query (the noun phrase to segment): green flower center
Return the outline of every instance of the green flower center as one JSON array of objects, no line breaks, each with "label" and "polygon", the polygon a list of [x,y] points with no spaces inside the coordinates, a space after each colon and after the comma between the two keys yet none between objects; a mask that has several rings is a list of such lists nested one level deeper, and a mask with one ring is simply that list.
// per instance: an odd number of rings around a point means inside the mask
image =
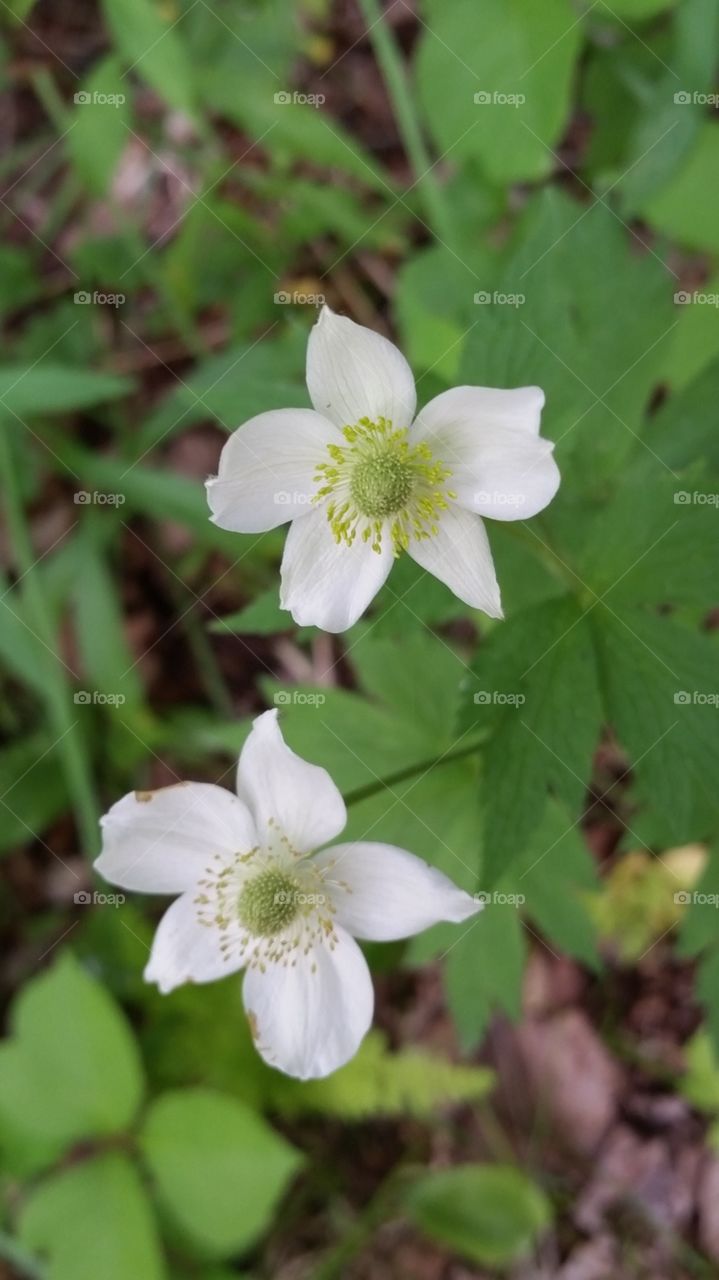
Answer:
[{"label": "green flower center", "polygon": [[360,513],[370,518],[387,517],[400,511],[408,502],[414,486],[414,476],[411,464],[391,450],[386,450],[356,464],[350,477],[350,493]]},{"label": "green flower center", "polygon": [[342,428],[346,445],[331,444],[327,446],[330,461],[319,463],[315,477],[318,487],[314,500],[319,502],[329,498],[326,509],[327,517],[336,540],[351,545],[358,534],[379,553],[384,532],[391,537],[395,556],[408,548],[410,540],[428,537],[437,532],[437,521],[441,512],[456,495],[443,486],[451,473],[442,463],[436,460],[427,444],[411,444],[406,430],[394,430],[390,421],[380,417],[376,422],[364,417],[355,425]]},{"label": "green flower center", "polygon": [[238,914],[240,922],[251,934],[261,937],[271,937],[281,932],[295,919],[300,910],[300,887],[298,881],[288,873],[277,869],[268,869],[249,880],[242,888],[238,902]]}]

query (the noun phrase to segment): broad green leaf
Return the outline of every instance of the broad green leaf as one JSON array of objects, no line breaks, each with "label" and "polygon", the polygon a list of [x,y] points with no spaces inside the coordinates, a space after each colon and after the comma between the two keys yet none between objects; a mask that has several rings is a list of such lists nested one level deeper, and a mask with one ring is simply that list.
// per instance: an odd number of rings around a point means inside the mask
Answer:
[{"label": "broad green leaf", "polygon": [[461,724],[492,733],[484,757],[482,788],[484,816],[484,889],[493,888],[513,861],[522,855],[545,810],[550,785],[565,802],[572,817],[578,817],[589,777],[601,722],[594,650],[581,607],[569,596],[561,602],[549,601],[512,618],[480,648],[465,700]]},{"label": "broad green leaf", "polygon": [[551,1222],[552,1214],[550,1203],[540,1188],[518,1169],[511,1166],[468,1164],[426,1175],[409,1192],[406,1205],[412,1219],[431,1238],[460,1255],[482,1265],[503,1267],[528,1253],[536,1239]]},{"label": "broad green leaf", "polygon": [[673,335],[673,345],[669,361],[668,376],[671,383],[675,388],[681,389],[688,385],[715,360],[719,351],[719,273],[715,272],[706,281],[696,288],[676,291],[678,322]]},{"label": "broad green leaf", "polygon": [[715,1050],[708,1036],[700,1029],[684,1048],[686,1073],[679,1082],[679,1091],[695,1107],[710,1114],[719,1112],[719,1065]]},{"label": "broad green leaf", "polygon": [[140,1177],[127,1156],[108,1152],[80,1162],[41,1182],[23,1208],[20,1220],[20,1237],[24,1244],[48,1259],[47,1280],[129,1280],[165,1280],[166,1272],[154,1219]]},{"label": "broad green leaf", "polygon": [[[567,556],[573,551],[583,531],[575,504],[580,491],[603,496],[617,471],[636,448],[647,404],[655,386],[661,381],[675,317],[673,281],[656,257],[634,253],[618,220],[599,203],[582,207],[555,192],[546,192],[531,203],[517,231],[516,247],[505,259],[500,277],[490,283],[505,296],[525,296],[523,305],[477,306],[477,322],[469,332],[459,372],[460,383],[510,387],[535,384],[544,388],[547,402],[542,419],[542,433],[558,441],[557,458],[564,481],[545,518],[548,525],[566,524]],[[608,313],[615,317],[613,325],[605,323]]]},{"label": "broad green leaf", "polygon": [[684,164],[669,184],[643,204],[639,211],[655,229],[675,239],[688,248],[719,252],[719,229],[714,213],[719,193],[719,124],[706,122],[702,127]]},{"label": "broad green leaf", "polygon": [[122,1014],[103,988],[82,969],[69,951],[53,967],[32,980],[18,996],[11,1015],[11,1038],[0,1046],[0,1110],[19,1120],[31,1139],[39,1137],[66,1146],[78,1140],[122,1132],[130,1124],[141,1101],[143,1089],[142,1070],[136,1045]]},{"label": "broad green leaf", "polygon": [[702,838],[716,829],[718,812],[716,779],[719,768],[719,736],[716,699],[717,642],[667,619],[650,617],[637,610],[618,617],[601,605],[589,617],[595,639],[605,712],[628,756],[638,796],[657,826],[656,840],[664,845]]},{"label": "broad green leaf", "polygon": [[531,0],[488,0],[480,7],[472,0],[456,0],[451,4],[430,3],[417,58],[418,91],[428,126],[439,152],[454,157],[478,156],[489,179],[498,184],[543,177],[557,164],[552,149],[558,142],[569,114],[571,82],[580,43],[580,24],[567,0],[547,0],[540,8]]},{"label": "broad green leaf", "polygon": [[194,108],[193,66],[185,42],[182,27],[182,13],[174,16],[153,0],[103,0],[102,9],[119,53],[126,63],[126,76],[131,72],[143,79],[171,106],[192,116]]},{"label": "broad green leaf", "polygon": [[175,1222],[205,1254],[220,1259],[245,1249],[266,1229],[281,1196],[302,1160],[298,1153],[272,1130],[263,1120],[235,1099],[203,1089],[189,1089],[163,1094],[151,1105],[139,1140],[162,1203]]}]

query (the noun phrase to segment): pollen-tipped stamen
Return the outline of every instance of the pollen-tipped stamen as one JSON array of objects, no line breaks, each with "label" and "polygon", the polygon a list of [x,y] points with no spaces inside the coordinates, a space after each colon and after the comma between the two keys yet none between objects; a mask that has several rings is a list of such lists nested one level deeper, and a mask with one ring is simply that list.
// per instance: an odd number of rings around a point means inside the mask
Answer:
[{"label": "pollen-tipped stamen", "polygon": [[326,514],[336,540],[351,546],[358,534],[378,553],[381,549],[383,530],[388,529],[395,556],[408,548],[411,539],[427,538],[436,532],[439,515],[456,495],[443,487],[451,472],[435,459],[426,443],[411,445],[406,430],[393,430],[391,421],[380,417],[376,422],[364,417],[355,425],[342,428],[347,445],[328,445],[330,461],[319,464],[315,479],[319,486],[314,501],[328,500]]}]

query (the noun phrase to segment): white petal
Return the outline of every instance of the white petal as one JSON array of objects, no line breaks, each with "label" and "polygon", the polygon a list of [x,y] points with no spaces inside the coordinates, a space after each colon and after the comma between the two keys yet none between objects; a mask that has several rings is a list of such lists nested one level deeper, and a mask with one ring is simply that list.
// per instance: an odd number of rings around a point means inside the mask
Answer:
[{"label": "white petal", "polygon": [[437,533],[426,538],[411,541],[408,550],[413,559],[422,567],[446,584],[458,598],[473,607],[480,609],[491,617],[502,618],[501,599],[486,531],[480,518],[453,503],[439,516]]},{"label": "white petal", "polygon": [[270,710],[258,717],[243,747],[239,761],[237,783],[238,793],[248,804],[254,816],[260,843],[273,847],[272,831],[277,828],[288,838],[295,851],[307,854],[335,837],[346,826],[346,810],[341,794],[325,769],[300,759],[284,742],[277,720],[277,710]]},{"label": "white petal", "polygon": [[459,888],[441,872],[403,849],[382,843],[357,842],[337,845],[316,855],[312,862],[324,870],[324,880],[336,911],[336,922],[355,936],[366,940],[389,941],[411,936],[441,921],[460,923],[481,910],[481,903]]},{"label": "white petal", "polygon": [[541,414],[545,401],[544,392],[537,386],[509,389],[490,388],[474,386],[459,386],[442,393],[427,404],[418,415],[411,434],[417,439],[426,438],[426,433],[441,427],[449,422],[474,424],[477,430],[503,428],[522,430],[535,435],[539,433]]},{"label": "white petal", "polygon": [[323,509],[319,509],[306,519],[293,522],[288,533],[281,566],[280,606],[289,610],[298,625],[312,625],[332,633],[342,632],[354,624],[364,612],[388,576],[394,560],[391,541],[387,536],[383,537],[380,551],[376,552],[358,536],[351,546],[336,541]]},{"label": "white petal", "polygon": [[154,938],[150,958],[144,972],[145,981],[155,983],[164,995],[186,982],[207,983],[224,977],[242,967],[244,959],[241,943],[242,931],[239,923],[222,930],[199,920],[197,906],[195,902],[196,890],[192,889],[177,899],[162,916]]},{"label": "white petal", "polygon": [[183,892],[199,880],[215,854],[228,855],[253,848],[257,842],[252,818],[245,804],[225,788],[211,784],[188,782],[158,790],[130,793],[117,802],[101,820],[103,848],[94,868],[109,882],[132,890],[170,894]]},{"label": "white petal", "polygon": [[337,942],[332,951],[327,942],[316,945],[308,956],[300,955],[295,966],[268,964],[263,972],[254,966],[245,973],[243,998],[260,1054],[270,1064],[289,1075],[302,1079],[323,1077],[345,1064],[356,1052],[372,1021],[374,997],[368,966],[354,939],[342,929],[337,929]]},{"label": "white petal", "polygon": [[457,495],[457,502],[471,511],[500,520],[528,519],[546,507],[556,493],[560,480],[559,472],[552,455],[553,443],[538,436],[539,417],[544,398],[539,388],[526,388],[515,391],[502,391],[480,388],[458,388],[438,396],[422,411],[412,429],[411,439],[425,442],[452,472],[447,484]]},{"label": "white petal", "polygon": [[221,452],[217,477],[206,482],[208,500],[212,513],[212,521],[223,528],[236,532],[251,533],[266,531],[309,512],[318,486],[314,478],[318,463],[326,458],[326,444],[343,442],[343,438],[330,421],[310,409],[287,409],[267,412],[252,418],[230,436]]},{"label": "white petal", "polygon": [[388,340],[372,330],[336,314],[324,306],[310,334],[307,357],[307,385],[314,408],[339,426],[354,425],[365,416],[376,422],[380,416],[390,420],[396,429],[410,427],[416,407],[416,391],[411,369],[401,352]]}]

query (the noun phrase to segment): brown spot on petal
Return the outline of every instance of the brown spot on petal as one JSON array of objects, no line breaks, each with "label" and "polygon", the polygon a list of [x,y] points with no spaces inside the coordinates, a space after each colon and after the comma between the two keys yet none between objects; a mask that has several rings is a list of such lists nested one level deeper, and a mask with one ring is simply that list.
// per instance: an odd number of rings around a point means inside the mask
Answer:
[{"label": "brown spot on petal", "polygon": [[256,1014],[251,1010],[247,1010],[246,1014],[252,1038],[256,1043],[259,1038],[259,1031]]},{"label": "brown spot on petal", "polygon": [[137,801],[141,803],[147,803],[153,799],[153,791],[146,791],[136,790],[134,794]]}]

